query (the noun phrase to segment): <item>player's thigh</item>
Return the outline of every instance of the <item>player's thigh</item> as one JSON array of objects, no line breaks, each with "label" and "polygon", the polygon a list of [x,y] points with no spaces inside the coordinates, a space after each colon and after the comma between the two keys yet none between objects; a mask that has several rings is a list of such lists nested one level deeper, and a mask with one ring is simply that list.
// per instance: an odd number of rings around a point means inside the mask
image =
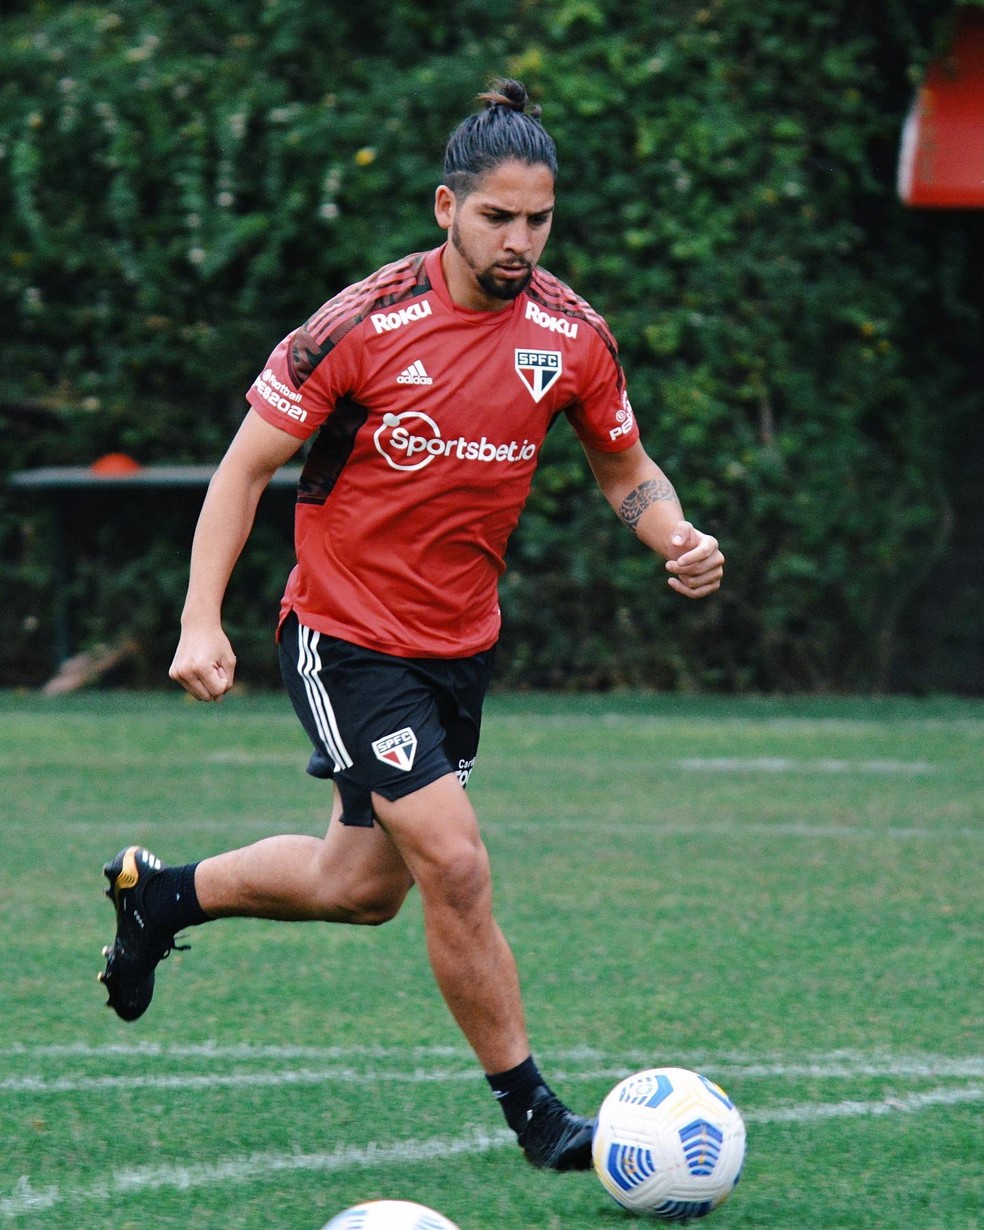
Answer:
[{"label": "player's thigh", "polygon": [[341,802],[336,788],[331,819],[319,853],[319,862],[322,873],[333,886],[333,896],[342,908],[353,914],[378,913],[380,922],[392,916],[399,908],[413,884],[413,877],[400,851],[384,828],[378,825],[371,827],[351,826],[340,823]]},{"label": "player's thigh", "polygon": [[457,774],[452,772],[410,794],[397,799],[387,799],[377,794],[373,794],[373,806],[381,828],[387,833],[423,894],[473,901],[490,895],[491,879],[487,854],[480,833],[477,817]]}]

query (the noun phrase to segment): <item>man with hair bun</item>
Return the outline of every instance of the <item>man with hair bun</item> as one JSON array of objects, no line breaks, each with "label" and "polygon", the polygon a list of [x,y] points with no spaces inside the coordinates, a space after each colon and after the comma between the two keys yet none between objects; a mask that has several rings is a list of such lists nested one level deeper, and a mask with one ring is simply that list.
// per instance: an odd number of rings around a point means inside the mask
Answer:
[{"label": "man with hair bun", "polygon": [[555,211],[556,149],[522,83],[499,78],[450,137],[433,211],[447,238],[440,247],[395,261],[333,296],[278,344],[248,392],[249,411],[210,483],[192,546],[189,587],[170,676],[200,701],[217,701],[233,686],[236,658],[221,625],[221,606],[230,576],[250,532],[259,498],[274,472],[310,441],[298,488],[295,523],[297,563],[287,581],[276,635],[285,685],[313,748],[307,771],[334,782],[327,836],[281,835],[182,866],[167,866],[139,844],[126,847],[104,868],[118,926],[100,978],[118,1015],[133,1021],[150,1006],[157,963],[173,949],[178,931],[226,916],[376,925],[393,918],[414,885],[421,895],[429,960],[441,994],[478,1059],[527,1159],[537,1168],[588,1169],[594,1120],[575,1115],[549,1088],[531,1056],[514,956],[493,915],[490,864],[465,787],[476,762],[482,708],[500,624],[497,591],[507,543],[527,497],[546,432],[558,414],[575,430],[597,482],[616,514],[664,562],[670,588],[696,600],[719,589],[724,561],[716,541],[686,521],[673,487],[641,445],[614,337],[591,305],[539,265]]}]

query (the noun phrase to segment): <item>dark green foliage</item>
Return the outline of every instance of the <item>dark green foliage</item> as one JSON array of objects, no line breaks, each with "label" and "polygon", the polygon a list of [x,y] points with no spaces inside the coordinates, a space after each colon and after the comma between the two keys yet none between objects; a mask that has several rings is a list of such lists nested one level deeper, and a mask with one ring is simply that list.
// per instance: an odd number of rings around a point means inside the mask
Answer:
[{"label": "dark green foliage", "polygon": [[[243,393],[276,341],[331,293],[385,261],[440,240],[430,210],[445,137],[491,74],[522,76],[540,101],[561,155],[560,213],[545,262],[604,311],[620,339],[631,395],[652,454],[665,465],[695,523],[718,534],[730,559],[727,586],[715,600],[690,607],[665,589],[660,563],[643,553],[594,491],[574,439],[562,425],[554,432],[502,586],[506,625],[500,675],[512,683],[712,689],[881,688],[889,675],[899,621],[947,538],[946,443],[982,402],[968,369],[981,329],[979,217],[907,212],[894,195],[899,128],[921,66],[945,41],[951,14],[930,0],[815,5],[807,0],[616,2],[313,5],[309,0],[240,0],[166,6],[133,0],[125,4],[19,4],[0,20],[0,276],[7,467],[87,462],[105,451],[128,451],[144,462],[216,461],[243,413]],[[84,554],[75,595],[85,640],[106,639],[129,620],[146,650],[140,681],[163,677],[187,570],[186,512],[169,503],[171,514],[108,533],[126,560],[103,569]],[[2,604],[3,682],[43,677],[49,620],[42,519],[4,496],[0,514],[0,569],[16,600]],[[263,529],[229,597],[246,679],[272,680],[268,635],[291,549],[289,526]]]}]

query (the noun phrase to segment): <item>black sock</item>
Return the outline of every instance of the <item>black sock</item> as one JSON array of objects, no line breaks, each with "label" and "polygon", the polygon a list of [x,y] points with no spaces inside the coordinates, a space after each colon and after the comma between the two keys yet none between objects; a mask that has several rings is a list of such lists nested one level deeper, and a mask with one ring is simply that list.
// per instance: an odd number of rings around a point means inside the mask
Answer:
[{"label": "black sock", "polygon": [[518,1134],[524,1129],[528,1121],[528,1112],[531,1108],[533,1091],[545,1083],[531,1055],[519,1065],[505,1072],[497,1074],[486,1074],[486,1078],[496,1098],[500,1103],[510,1128]]},{"label": "black sock", "polygon": [[209,920],[200,906],[195,889],[194,880],[196,864],[186,865],[165,868],[161,873],[149,880],[145,890],[144,898],[148,911],[153,915],[153,922],[160,930],[175,934],[187,927],[199,925]]}]

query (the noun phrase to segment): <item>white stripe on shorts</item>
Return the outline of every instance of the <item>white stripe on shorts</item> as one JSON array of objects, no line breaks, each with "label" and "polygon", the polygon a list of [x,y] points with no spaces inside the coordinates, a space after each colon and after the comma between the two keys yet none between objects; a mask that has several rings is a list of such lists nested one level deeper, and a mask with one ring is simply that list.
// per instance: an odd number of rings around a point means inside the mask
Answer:
[{"label": "white stripe on shorts", "polygon": [[311,713],[321,739],[335,763],[336,770],[351,767],[353,762],[341,737],[331,702],[319,675],[322,665],[318,651],[320,632],[298,623],[298,673],[303,681]]}]

